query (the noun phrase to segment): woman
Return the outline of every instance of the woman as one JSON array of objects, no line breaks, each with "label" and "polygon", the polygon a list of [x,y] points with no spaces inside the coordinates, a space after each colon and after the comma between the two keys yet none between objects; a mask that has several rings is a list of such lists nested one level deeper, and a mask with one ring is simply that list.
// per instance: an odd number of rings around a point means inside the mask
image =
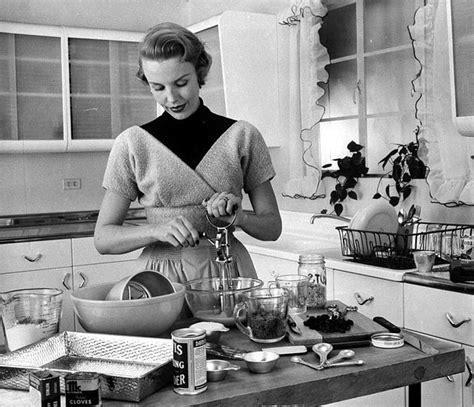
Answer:
[{"label": "woman", "polygon": [[[106,189],[95,231],[95,246],[101,254],[119,254],[145,247],[139,259],[141,268],[159,270],[172,280],[179,282],[218,275],[215,247],[206,239],[200,238],[204,233],[211,238],[215,237],[216,229],[207,221],[206,212],[213,222],[229,223],[235,214],[234,224],[255,238],[263,240],[276,240],[281,232],[281,221],[274,193],[270,181],[275,175],[268,151],[260,134],[251,124],[216,115],[206,108],[200,98],[200,90],[210,69],[211,58],[198,38],[187,29],[172,23],[162,23],[149,30],[139,47],[139,70],[137,75],[149,88],[156,102],[162,106],[164,113],[153,121],[142,126],[133,126],[118,136],[111,151],[102,186]],[[256,273],[248,253],[240,242],[230,235],[231,254],[237,267],[238,274],[243,277],[256,277]],[[136,198],[145,208],[148,224],[134,227],[122,226],[130,205]],[[253,208],[253,213],[242,210],[242,190],[248,194]]]}]

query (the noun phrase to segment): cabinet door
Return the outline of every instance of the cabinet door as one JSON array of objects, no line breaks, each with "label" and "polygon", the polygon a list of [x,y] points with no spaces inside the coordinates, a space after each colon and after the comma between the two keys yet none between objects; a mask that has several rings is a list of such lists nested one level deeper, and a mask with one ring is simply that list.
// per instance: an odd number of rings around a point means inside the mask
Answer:
[{"label": "cabinet door", "polygon": [[228,11],[219,16],[191,26],[189,29],[197,34],[205,43],[213,59],[209,80],[203,88],[202,93],[204,102],[218,114],[226,115],[237,120],[245,120],[253,124],[262,134],[268,147],[281,146],[278,104],[277,29],[277,21],[274,15],[244,12]]},{"label": "cabinet door", "polygon": [[348,305],[357,306],[359,311],[367,317],[382,316],[397,325],[403,326],[403,283],[386,280],[345,272],[338,270],[334,270],[334,291],[335,299],[339,300]]},{"label": "cabinet door", "polygon": [[[410,284],[405,284],[405,327],[414,330],[468,345],[474,346],[474,321],[472,320],[474,316],[474,296]],[[449,321],[447,315],[449,312],[454,323],[459,323],[464,320],[470,320],[457,327],[453,326]]]},{"label": "cabinet door", "polygon": [[137,259],[141,253],[141,249],[129,253],[118,255],[101,255],[96,249],[94,245],[94,237],[86,237],[84,238],[78,238],[72,239],[72,253],[74,266],[95,264],[102,263],[111,263],[129,261]]},{"label": "cabinet door", "polygon": [[250,253],[251,258],[254,264],[255,270],[256,268],[258,278],[262,280],[266,284],[270,281],[275,281],[274,275],[277,274],[283,275],[284,274],[298,274],[298,263],[294,261],[279,258],[255,253]]},{"label": "cabinet door", "polygon": [[[93,32],[81,31],[75,31],[71,29],[67,31],[70,36],[68,40],[69,58],[71,135],[68,151],[86,150],[88,145],[91,150],[110,147],[115,137],[127,128],[133,125],[140,125],[156,118],[156,105],[147,86],[143,84],[136,78],[135,74],[138,69],[138,54],[136,41],[101,39],[94,38]],[[104,140],[102,144],[89,141]],[[112,38],[114,34],[107,35]]]},{"label": "cabinet door", "polygon": [[0,245],[0,256],[2,264],[0,273],[9,273],[19,271],[28,271],[64,267],[69,267],[72,265],[71,252],[71,241],[68,239],[56,240],[16,243],[13,243]]},{"label": "cabinet door", "polygon": [[463,406],[462,396],[463,398],[463,388],[465,380],[464,374],[459,374],[450,376],[422,383],[421,387],[422,395],[422,406],[438,407],[455,406]]},{"label": "cabinet door", "polygon": [[53,27],[42,30],[34,29],[25,25],[14,25],[0,22],[0,152],[20,152],[24,150],[39,151],[65,151],[66,143],[64,135],[62,71],[61,50],[61,28]]},{"label": "cabinet door", "polygon": [[[74,330],[74,319],[71,299],[70,298],[70,292],[64,287],[71,281],[72,271],[72,267],[40,270],[8,273],[0,274],[0,286],[2,291],[6,291],[18,289],[43,287],[50,288],[58,288],[63,290],[63,294],[62,315],[60,325],[60,331],[70,330]],[[3,333],[0,336],[0,342],[4,342]]]},{"label": "cabinet door", "polygon": [[[123,262],[104,263],[88,265],[73,266],[74,280],[74,290],[79,290],[84,287],[111,282],[116,282],[123,278],[133,274],[138,271],[137,266],[135,261],[121,261]],[[75,330],[84,332],[84,330],[76,318],[75,319]]]},{"label": "cabinet door", "polygon": [[472,375],[474,372],[474,347],[464,346],[466,354],[466,361],[469,365],[471,370],[470,369],[471,374],[467,369],[463,374],[462,382],[463,398],[463,407],[474,407],[474,380]]}]

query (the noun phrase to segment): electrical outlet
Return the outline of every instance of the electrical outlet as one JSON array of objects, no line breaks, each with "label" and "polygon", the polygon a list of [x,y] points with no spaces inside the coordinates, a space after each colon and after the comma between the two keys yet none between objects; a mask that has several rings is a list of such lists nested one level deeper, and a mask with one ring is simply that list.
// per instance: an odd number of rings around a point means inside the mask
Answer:
[{"label": "electrical outlet", "polygon": [[68,190],[81,189],[81,179],[79,178],[70,178],[68,179],[63,179],[63,190]]}]

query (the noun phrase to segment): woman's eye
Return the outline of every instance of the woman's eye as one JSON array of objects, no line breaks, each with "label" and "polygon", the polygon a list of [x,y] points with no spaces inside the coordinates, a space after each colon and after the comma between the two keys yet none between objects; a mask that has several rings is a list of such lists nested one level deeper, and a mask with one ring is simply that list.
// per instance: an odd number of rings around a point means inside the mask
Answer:
[{"label": "woman's eye", "polygon": [[180,82],[176,82],[176,84],[178,87],[182,87],[186,86],[188,82],[186,81],[178,81]]}]

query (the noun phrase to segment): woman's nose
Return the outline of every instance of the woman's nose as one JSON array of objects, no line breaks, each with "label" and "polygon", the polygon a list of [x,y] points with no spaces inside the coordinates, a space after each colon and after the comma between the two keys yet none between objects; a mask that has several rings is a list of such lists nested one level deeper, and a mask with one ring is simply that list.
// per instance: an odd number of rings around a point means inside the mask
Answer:
[{"label": "woman's nose", "polygon": [[174,89],[173,88],[169,88],[167,91],[166,95],[167,101],[172,103],[178,100],[179,98],[178,92]]}]

